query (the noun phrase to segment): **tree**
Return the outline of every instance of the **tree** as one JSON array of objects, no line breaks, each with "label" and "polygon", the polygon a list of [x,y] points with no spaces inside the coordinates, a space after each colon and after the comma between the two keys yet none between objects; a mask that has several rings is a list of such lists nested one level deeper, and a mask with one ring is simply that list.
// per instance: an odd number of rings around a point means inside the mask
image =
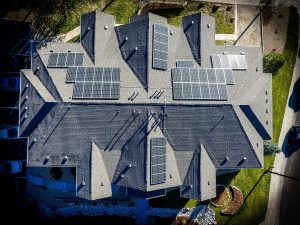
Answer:
[{"label": "tree", "polygon": [[274,75],[278,74],[277,73],[284,64],[285,63],[285,59],[283,55],[279,53],[274,52],[272,53],[266,54],[263,59],[263,72],[267,73],[271,73]]},{"label": "tree", "polygon": [[277,144],[273,141],[264,141],[264,154],[267,155],[272,155],[280,152],[281,151]]}]

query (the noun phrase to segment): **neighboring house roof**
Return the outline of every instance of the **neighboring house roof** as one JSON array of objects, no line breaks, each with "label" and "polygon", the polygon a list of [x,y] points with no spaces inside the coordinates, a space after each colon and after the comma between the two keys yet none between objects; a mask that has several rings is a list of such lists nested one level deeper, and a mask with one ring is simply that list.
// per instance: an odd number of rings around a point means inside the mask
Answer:
[{"label": "neighboring house roof", "polygon": [[[112,185],[118,185],[146,194],[150,192],[152,197],[165,189],[173,187],[181,187],[181,196],[202,200],[215,197],[216,169],[262,168],[263,164],[263,139],[272,138],[272,107],[271,74],[262,74],[262,56],[261,49],[257,47],[223,46],[214,46],[214,19],[204,14],[200,14],[184,17],[182,29],[167,24],[166,19],[153,14],[132,18],[129,24],[114,27],[114,17],[100,12],[92,12],[81,17],[81,43],[50,43],[40,48],[33,57],[32,70],[21,70],[20,120],[20,135],[28,138],[28,166],[77,166],[77,196],[91,200],[112,196]],[[216,100],[174,99],[171,68],[175,68],[177,60],[192,61],[196,69],[212,67],[210,56],[214,54],[242,54],[246,57],[248,68],[233,71],[234,85],[227,85],[228,100]],[[77,84],[66,82],[68,67],[47,67],[51,53],[80,53],[83,57],[82,66],[90,67],[89,71],[96,71],[95,67],[106,67],[102,70],[112,71],[108,67],[120,70],[119,97],[110,99],[80,98],[72,98],[73,90]],[[153,69],[153,56],[158,54],[152,48],[154,44],[154,24],[159,24],[158,29],[168,29],[168,34],[160,37],[160,42],[168,36],[168,51],[162,55],[167,58],[167,64],[158,62],[158,67],[167,65],[167,69]],[[166,47],[159,43],[162,49]],[[186,26],[192,26],[191,30]]]}]

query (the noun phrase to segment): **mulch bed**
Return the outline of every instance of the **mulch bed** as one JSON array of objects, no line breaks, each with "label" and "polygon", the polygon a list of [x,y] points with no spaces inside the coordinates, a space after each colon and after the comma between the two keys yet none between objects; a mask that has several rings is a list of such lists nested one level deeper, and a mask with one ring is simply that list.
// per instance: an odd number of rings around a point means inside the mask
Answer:
[{"label": "mulch bed", "polygon": [[230,195],[229,190],[226,186],[222,185],[217,185],[216,188],[216,198],[210,200],[211,204],[215,206],[216,207],[222,207],[228,204],[230,199]]},{"label": "mulch bed", "polygon": [[231,203],[224,209],[221,212],[226,215],[232,215],[236,213],[241,207],[243,203],[244,199],[243,200],[243,195],[241,191],[241,190],[234,186],[231,186],[231,188],[233,199]]}]

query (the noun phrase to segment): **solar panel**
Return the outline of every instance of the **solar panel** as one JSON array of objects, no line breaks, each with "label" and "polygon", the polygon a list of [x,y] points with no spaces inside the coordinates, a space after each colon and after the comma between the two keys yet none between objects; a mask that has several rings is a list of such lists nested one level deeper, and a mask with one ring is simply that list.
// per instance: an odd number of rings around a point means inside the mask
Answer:
[{"label": "solar panel", "polygon": [[[220,100],[227,100],[228,98],[226,86],[227,82],[225,74],[225,70],[227,73],[233,70],[229,69],[221,69],[203,68],[199,69],[179,67],[180,68],[173,68],[171,71],[172,76],[173,92],[173,99],[182,99],[199,100],[203,99]],[[219,87],[219,83],[225,85],[225,90],[222,85],[220,87],[223,88],[220,92]]]},{"label": "solar panel", "polygon": [[227,88],[225,84],[218,84],[219,93],[221,101],[222,100],[227,100],[228,98]]},{"label": "solar panel", "polygon": [[176,63],[176,67],[181,67],[194,68],[194,62],[193,61],[185,60],[183,61],[177,61]]},{"label": "solar panel", "polygon": [[234,84],[234,80],[233,71],[230,69],[224,69],[224,73],[226,82],[226,84]]},{"label": "solar panel", "polygon": [[220,55],[216,54],[212,54],[211,57],[212,67],[215,68],[222,68],[221,59],[220,60]]},{"label": "solar panel", "polygon": [[151,152],[150,150],[151,159],[150,164],[151,168],[150,172],[151,174],[151,182],[150,180],[151,185],[154,185],[164,183],[166,180],[166,138],[152,138],[151,141]]},{"label": "solar panel", "polygon": [[248,69],[247,63],[246,60],[245,55],[236,55],[218,54],[212,54],[211,57],[212,67],[215,68],[229,68],[233,70],[244,70]]},{"label": "solar panel", "polygon": [[75,82],[76,78],[76,75],[78,67],[69,67],[67,71],[66,82]]},{"label": "solar panel", "polygon": [[48,61],[48,67],[55,67],[57,63],[58,55],[58,53],[54,53],[50,54]]},{"label": "solar panel", "polygon": [[168,59],[168,28],[165,26],[157,24],[154,24],[153,27],[153,68],[158,69],[166,70],[167,69]]},{"label": "solar panel", "polygon": [[50,53],[48,61],[47,67],[55,67],[57,68],[62,67],[60,68],[75,66],[81,66],[83,63],[83,53]]},{"label": "solar panel", "polygon": [[67,71],[67,82],[75,82],[73,93],[73,98],[87,98],[108,99],[118,99],[120,95],[120,68],[100,67],[69,67]]}]

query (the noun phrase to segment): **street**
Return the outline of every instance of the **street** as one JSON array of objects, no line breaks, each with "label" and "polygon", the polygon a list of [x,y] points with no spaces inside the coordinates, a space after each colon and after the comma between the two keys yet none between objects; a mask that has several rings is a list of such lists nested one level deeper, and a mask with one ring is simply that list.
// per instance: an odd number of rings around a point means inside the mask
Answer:
[{"label": "street", "polygon": [[[283,178],[283,184],[281,200],[279,220],[279,225],[286,225],[295,224],[299,223],[300,203],[300,181],[294,180],[287,178]],[[285,171],[285,175],[293,177],[300,179],[300,148],[292,153],[287,160]],[[298,111],[297,116],[298,117],[296,121],[299,121],[300,114]]]}]

